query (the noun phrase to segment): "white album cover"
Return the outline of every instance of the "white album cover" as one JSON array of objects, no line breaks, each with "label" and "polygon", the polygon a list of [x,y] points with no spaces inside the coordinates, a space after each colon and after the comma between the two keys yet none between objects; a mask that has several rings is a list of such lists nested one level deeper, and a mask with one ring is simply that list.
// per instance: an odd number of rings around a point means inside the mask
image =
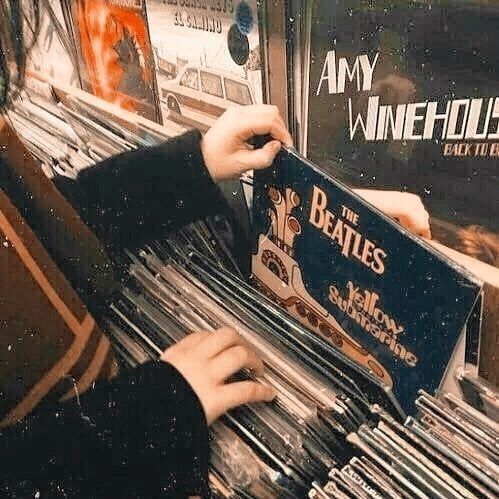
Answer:
[{"label": "white album cover", "polygon": [[262,83],[257,1],[253,0],[214,0],[201,2],[146,0],[150,36],[155,62],[159,97],[164,121],[172,120],[187,126],[193,126],[204,130],[208,129],[225,110],[233,106],[262,103]]}]

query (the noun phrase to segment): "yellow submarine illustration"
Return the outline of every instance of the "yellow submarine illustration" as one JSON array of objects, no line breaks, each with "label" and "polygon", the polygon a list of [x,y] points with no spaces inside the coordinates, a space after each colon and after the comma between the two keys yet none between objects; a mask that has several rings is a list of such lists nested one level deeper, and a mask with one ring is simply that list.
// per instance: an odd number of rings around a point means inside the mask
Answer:
[{"label": "yellow submarine illustration", "polygon": [[269,186],[267,194],[273,206],[269,210],[270,226],[268,234],[259,234],[258,252],[252,256],[252,279],[259,288],[274,301],[286,309],[306,327],[312,330],[341,351],[350,358],[376,375],[387,385],[392,387],[393,383],[388,371],[360,344],[347,333],[332,315],[309,294],[303,281],[300,267],[294,257],[294,239],[301,234],[302,228],[296,217],[291,214],[292,210],[300,206],[301,202],[300,196],[290,188],[286,188],[284,196],[275,186]]}]

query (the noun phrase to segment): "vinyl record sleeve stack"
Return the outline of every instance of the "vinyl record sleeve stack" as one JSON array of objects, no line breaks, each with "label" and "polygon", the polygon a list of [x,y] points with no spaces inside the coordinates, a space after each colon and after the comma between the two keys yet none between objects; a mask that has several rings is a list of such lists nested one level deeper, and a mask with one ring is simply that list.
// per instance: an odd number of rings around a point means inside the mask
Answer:
[{"label": "vinyl record sleeve stack", "polygon": [[[499,428],[496,422],[466,402],[446,392],[437,398],[422,391],[416,402],[418,417],[405,417],[390,397],[382,397],[373,380],[349,363],[348,359],[308,331],[241,279],[220,234],[213,235],[214,221],[196,223],[165,242],[152,244],[137,255],[128,254],[130,280],[121,297],[113,305],[107,324],[122,358],[132,365],[157,356],[170,345],[195,330],[214,330],[223,325],[232,326],[253,346],[264,362],[266,370],[261,381],[278,389],[275,402],[242,407],[225,416],[211,427],[212,455],[210,481],[216,497],[313,497],[368,498],[372,497],[421,498],[496,497],[499,492],[498,473]],[[485,392],[483,381],[461,371],[455,375],[476,386],[475,394]],[[358,388],[363,376],[364,387],[371,385],[371,391]],[[489,399],[498,397],[486,386]],[[250,372],[241,372],[238,377],[252,377]]]},{"label": "vinyl record sleeve stack", "polygon": [[421,391],[416,403],[419,410],[418,418],[408,417],[404,424],[399,423],[383,411],[375,408],[380,418],[375,426],[362,425],[357,432],[349,435],[346,440],[361,452],[341,468],[333,468],[329,473],[328,481],[321,485],[315,483],[309,493],[310,498],[332,497],[336,498],[379,497],[402,498],[406,497],[431,498],[496,498],[499,493],[498,451],[499,429],[498,424],[470,405],[449,393],[443,393],[439,399]]}]

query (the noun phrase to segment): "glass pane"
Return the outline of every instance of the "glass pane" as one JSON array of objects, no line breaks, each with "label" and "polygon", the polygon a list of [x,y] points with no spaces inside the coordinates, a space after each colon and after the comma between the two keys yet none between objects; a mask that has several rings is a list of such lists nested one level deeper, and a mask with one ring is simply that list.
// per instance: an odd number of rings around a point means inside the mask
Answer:
[{"label": "glass pane", "polygon": [[198,75],[197,70],[193,69],[187,69],[181,79],[180,84],[181,85],[197,90],[199,89]]},{"label": "glass pane", "polygon": [[251,94],[247,86],[244,84],[225,78],[225,84],[226,96],[228,100],[242,105],[248,105],[252,104]]},{"label": "glass pane", "polygon": [[207,93],[218,97],[223,98],[223,92],[221,80],[220,76],[207,72],[201,71],[201,78],[202,90]]}]

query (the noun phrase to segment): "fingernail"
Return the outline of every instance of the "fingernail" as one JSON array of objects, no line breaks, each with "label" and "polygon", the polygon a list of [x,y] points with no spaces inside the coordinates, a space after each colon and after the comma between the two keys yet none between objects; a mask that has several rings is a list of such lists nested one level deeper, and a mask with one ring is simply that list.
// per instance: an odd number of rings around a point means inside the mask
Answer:
[{"label": "fingernail", "polygon": [[274,399],[277,395],[278,394],[277,390],[273,387],[268,386],[268,400],[270,401]]}]

